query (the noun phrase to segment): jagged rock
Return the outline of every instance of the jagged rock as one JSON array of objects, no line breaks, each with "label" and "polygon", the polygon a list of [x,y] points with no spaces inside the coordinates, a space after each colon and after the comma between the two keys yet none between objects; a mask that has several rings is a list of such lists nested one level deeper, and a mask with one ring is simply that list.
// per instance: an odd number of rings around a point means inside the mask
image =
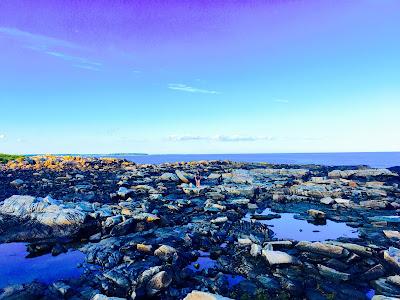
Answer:
[{"label": "jagged rock", "polygon": [[384,235],[388,238],[390,239],[393,238],[400,239],[400,233],[399,231],[387,230],[383,230]]},{"label": "jagged rock", "polygon": [[221,295],[209,293],[207,292],[198,291],[194,290],[186,296],[183,300],[233,300],[233,299],[221,296]]},{"label": "jagged rock", "polygon": [[400,269],[400,249],[398,249],[394,247],[389,247],[389,249],[384,251],[384,259],[391,264],[396,267]]},{"label": "jagged rock", "polygon": [[302,241],[295,245],[296,248],[303,251],[307,251],[324,255],[331,257],[342,257],[347,255],[348,253],[343,247],[332,245],[326,243]]},{"label": "jagged rock", "polygon": [[105,295],[101,294],[97,294],[90,300],[126,300],[125,298],[115,297],[109,297]]},{"label": "jagged rock", "polygon": [[176,170],[175,173],[180,180],[184,183],[188,183],[190,182],[180,170]]},{"label": "jagged rock", "polygon": [[174,248],[170,246],[166,245],[163,245],[154,251],[154,255],[160,258],[161,260],[165,261],[169,261],[174,258],[173,257],[177,255],[177,250]]},{"label": "jagged rock", "polygon": [[161,271],[154,275],[147,284],[146,288],[147,292],[147,294],[151,296],[154,295],[163,289],[167,288],[171,283],[172,282],[172,278],[170,274],[169,273],[165,271]]},{"label": "jagged rock", "polygon": [[262,249],[262,247],[260,245],[256,244],[252,244],[251,246],[250,253],[253,257],[257,257],[257,256],[261,255]]},{"label": "jagged rock", "polygon": [[312,209],[311,209],[307,211],[309,215],[313,217],[313,218],[318,220],[322,220],[326,218],[326,214],[323,212],[318,210]]},{"label": "jagged rock", "polygon": [[350,278],[350,274],[338,271],[332,268],[330,268],[320,264],[317,265],[320,274],[325,277],[335,280],[342,281],[348,281]]},{"label": "jagged rock", "polygon": [[294,264],[298,263],[297,259],[294,257],[284,252],[278,251],[266,250],[262,250],[262,256],[264,256],[267,261],[269,265],[274,266],[272,265],[287,264]]}]

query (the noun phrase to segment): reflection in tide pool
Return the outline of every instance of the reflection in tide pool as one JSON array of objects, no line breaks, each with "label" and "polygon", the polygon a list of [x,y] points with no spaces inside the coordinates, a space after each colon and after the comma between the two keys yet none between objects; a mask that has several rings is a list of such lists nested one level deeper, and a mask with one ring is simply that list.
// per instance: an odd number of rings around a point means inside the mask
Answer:
[{"label": "reflection in tide pool", "polygon": [[85,255],[79,251],[70,251],[66,253],[55,256],[48,254],[32,258],[25,258],[28,254],[25,243],[8,243],[4,244],[0,244],[0,288],[13,284],[29,283],[35,280],[45,283],[51,283],[58,280],[64,279],[77,278],[82,274],[82,270],[77,267],[78,264],[84,262]]},{"label": "reflection in tide pool", "polygon": [[[340,237],[354,238],[358,238],[358,230],[351,227],[343,223],[335,222],[328,219],[324,225],[317,225],[307,222],[307,220],[294,219],[295,214],[291,213],[280,213],[281,218],[269,220],[259,220],[256,222],[260,222],[269,226],[274,233],[274,237],[280,239],[288,239],[312,241],[322,241],[332,239],[336,239]],[[273,213],[269,208],[268,208],[259,215],[267,215]],[[247,214],[244,220],[251,221],[251,214]]]}]

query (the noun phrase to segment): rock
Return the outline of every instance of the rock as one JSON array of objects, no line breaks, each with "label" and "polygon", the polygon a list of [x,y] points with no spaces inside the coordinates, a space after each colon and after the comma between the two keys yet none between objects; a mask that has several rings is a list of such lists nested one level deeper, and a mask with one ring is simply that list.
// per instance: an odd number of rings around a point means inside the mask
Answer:
[{"label": "rock", "polygon": [[312,209],[311,209],[307,211],[309,215],[313,217],[313,218],[318,220],[322,220],[326,219],[326,214],[323,212],[318,210]]},{"label": "rock", "polygon": [[224,217],[218,217],[214,219],[211,220],[211,223],[217,224],[221,224],[226,222],[227,220],[228,222],[228,218],[226,216]]},{"label": "rock", "polygon": [[350,274],[345,273],[337,271],[337,270],[330,268],[320,264],[317,265],[320,274],[323,276],[328,278],[331,279],[339,281],[348,281],[350,278]]},{"label": "rock", "polygon": [[24,183],[24,181],[20,179],[16,179],[14,180],[9,184],[17,188],[21,187]]},{"label": "rock", "polygon": [[148,295],[152,296],[154,295],[163,289],[167,288],[171,283],[172,279],[171,275],[165,271],[161,271],[153,276],[147,284],[146,288],[147,292]]},{"label": "rock", "polygon": [[180,180],[184,183],[188,183],[190,182],[184,175],[181,171],[177,170],[176,169],[175,173]]},{"label": "rock", "polygon": [[371,300],[397,300],[400,298],[387,296],[382,295],[374,295]]},{"label": "rock", "polygon": [[260,245],[256,244],[252,244],[251,246],[250,253],[253,257],[257,257],[257,256],[261,255],[262,249],[262,247]]},{"label": "rock", "polygon": [[166,181],[179,182],[180,180],[176,174],[172,173],[164,173],[160,176],[160,180],[162,181]]},{"label": "rock", "polygon": [[385,209],[388,205],[389,204],[388,201],[387,201],[369,200],[367,201],[360,201],[359,205],[368,209]]},{"label": "rock", "polygon": [[14,195],[4,201],[0,206],[0,214],[10,215],[25,219],[31,219],[48,226],[62,226],[80,227],[85,221],[87,213],[81,210],[74,208],[66,208],[66,204],[62,205],[60,202],[49,197],[43,198],[38,198],[30,196],[26,196]]},{"label": "rock", "polygon": [[392,284],[400,288],[400,275],[393,275],[395,276],[391,276],[387,277],[387,281],[391,284]]},{"label": "rock", "polygon": [[400,268],[400,249],[398,249],[394,247],[389,247],[389,249],[384,251],[384,259],[395,267]]},{"label": "rock", "polygon": [[343,247],[332,245],[326,243],[302,241],[295,245],[296,248],[300,250],[305,251],[316,253],[324,255],[331,257],[342,257],[347,255],[348,253]]},{"label": "rock", "polygon": [[355,253],[359,255],[366,256],[372,256],[373,254],[373,252],[371,248],[370,247],[362,246],[357,244],[349,243],[345,243],[334,241],[329,241],[328,244],[330,244],[342,247]]},{"label": "rock", "polygon": [[137,243],[136,247],[139,252],[148,253],[150,253],[152,249],[152,245],[138,244]]},{"label": "rock", "polygon": [[154,251],[154,255],[164,261],[168,261],[172,260],[176,255],[177,257],[177,250],[174,248],[170,246],[166,245],[163,245]]},{"label": "rock", "polygon": [[331,205],[336,202],[335,201],[333,198],[329,197],[325,197],[321,199],[320,202],[321,203],[327,205]]},{"label": "rock", "polygon": [[126,300],[125,298],[115,297],[109,297],[105,295],[101,294],[97,294],[90,300]]},{"label": "rock", "polygon": [[343,170],[345,171],[338,170],[334,170],[328,173],[328,177],[333,178],[348,178],[353,176],[358,177],[365,177],[386,176],[399,176],[387,169],[361,169],[359,170]]},{"label": "rock", "polygon": [[120,187],[118,191],[117,190],[117,195],[124,199],[126,199],[132,194],[133,194],[134,191],[130,189],[128,189],[124,187]]},{"label": "rock", "polygon": [[289,264],[294,264],[298,263],[297,259],[290,255],[284,252],[278,251],[266,250],[262,250],[262,254],[266,259],[269,265],[274,266],[272,265]]},{"label": "rock", "polygon": [[270,220],[278,218],[281,218],[281,215],[279,214],[267,214],[263,215],[263,214],[261,215],[251,215],[251,219],[258,220]]},{"label": "rock", "polygon": [[400,239],[400,233],[399,231],[387,230],[383,230],[384,235],[388,238],[391,239],[391,238]]},{"label": "rock", "polygon": [[377,279],[385,275],[385,271],[384,267],[380,264],[378,264],[369,269],[365,272],[362,274],[361,274],[359,278],[366,281],[369,281]]},{"label": "rock", "polygon": [[245,246],[253,244],[252,243],[252,241],[248,238],[238,238],[238,243],[241,245],[245,245]]},{"label": "rock", "polygon": [[372,222],[384,222],[397,224],[400,223],[400,216],[377,216],[373,217],[369,217],[369,220]]},{"label": "rock", "polygon": [[71,288],[70,286],[61,281],[56,281],[58,282],[53,283],[53,287],[62,295],[65,296]]},{"label": "rock", "polygon": [[337,204],[346,206],[350,204],[350,200],[349,199],[335,198],[334,200]]},{"label": "rock", "polygon": [[250,201],[249,199],[243,198],[241,199],[235,199],[231,201],[231,204],[238,205],[247,205]]},{"label": "rock", "polygon": [[198,291],[194,290],[186,296],[183,300],[233,300],[233,299],[221,296],[221,295],[209,293],[207,292]]},{"label": "rock", "polygon": [[122,287],[127,288],[130,286],[130,282],[128,278],[123,274],[119,271],[110,270],[109,272],[103,273],[104,277],[112,281],[117,285]]}]

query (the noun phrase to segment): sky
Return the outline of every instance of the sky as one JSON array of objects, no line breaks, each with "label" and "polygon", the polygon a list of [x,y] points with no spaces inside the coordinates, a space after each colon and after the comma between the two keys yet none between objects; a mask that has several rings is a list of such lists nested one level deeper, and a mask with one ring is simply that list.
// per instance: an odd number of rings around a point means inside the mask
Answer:
[{"label": "sky", "polygon": [[157,153],[264,153],[287,152],[400,151],[400,0],[324,0],[182,1],[178,0],[104,1],[1,0],[0,8],[0,153],[118,153],[134,152]]}]

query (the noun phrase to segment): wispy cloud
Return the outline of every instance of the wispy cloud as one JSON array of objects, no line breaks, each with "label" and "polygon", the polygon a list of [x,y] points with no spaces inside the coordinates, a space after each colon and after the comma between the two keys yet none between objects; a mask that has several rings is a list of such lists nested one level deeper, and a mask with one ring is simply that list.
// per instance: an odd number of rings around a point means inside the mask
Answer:
[{"label": "wispy cloud", "polygon": [[289,103],[289,100],[277,98],[277,99],[272,100],[277,103],[286,103],[284,104]]},{"label": "wispy cloud", "polygon": [[5,139],[6,135],[4,134],[0,134],[0,140]]},{"label": "wispy cloud", "polygon": [[15,28],[4,27],[0,27],[0,37],[3,36],[17,41],[22,44],[23,47],[61,60],[71,63],[71,66],[92,71],[100,71],[102,64],[98,62],[79,56],[70,54],[67,52],[87,52],[87,49],[79,45],[64,40],[20,30]]},{"label": "wispy cloud", "polygon": [[221,135],[209,136],[189,135],[171,135],[166,138],[171,141],[194,141],[205,140],[209,141],[228,142],[243,142],[262,141],[262,140],[266,141],[273,140],[273,137],[266,136],[262,136],[240,135]]},{"label": "wispy cloud", "polygon": [[16,28],[4,27],[0,27],[0,34],[9,38],[14,39],[27,44],[27,46],[34,46],[39,47],[41,46],[45,48],[50,47],[56,47],[54,46],[73,49],[82,49],[82,47],[73,43],[63,40],[43,35],[31,33],[29,32],[20,30]]},{"label": "wispy cloud", "polygon": [[214,94],[220,94],[220,92],[212,90],[203,89],[197,88],[183,84],[176,83],[172,83],[168,85],[168,87],[169,89],[174,90],[192,93]]}]

